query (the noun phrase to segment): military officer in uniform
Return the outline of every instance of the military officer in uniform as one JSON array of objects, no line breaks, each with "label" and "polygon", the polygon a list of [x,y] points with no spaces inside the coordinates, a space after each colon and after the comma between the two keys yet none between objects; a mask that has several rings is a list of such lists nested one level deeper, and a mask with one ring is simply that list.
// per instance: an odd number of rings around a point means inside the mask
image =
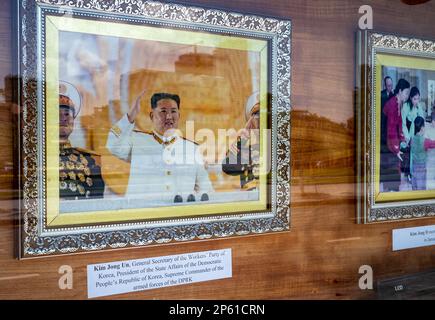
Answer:
[{"label": "military officer in uniform", "polygon": [[131,163],[129,179],[126,193],[127,197],[139,198],[162,203],[205,201],[213,190],[203,158],[197,150],[197,144],[182,137],[177,129],[180,116],[180,99],[178,95],[166,93],[155,93],[151,99],[151,111],[149,115],[153,125],[152,130],[148,131],[135,130],[135,121],[140,109],[140,101],[145,93],[145,90],[139,96],[129,112],[120,119],[110,130],[106,146],[111,153],[121,159]]},{"label": "military officer in uniform", "polygon": [[100,156],[92,151],[71,146],[69,139],[74,127],[74,120],[79,111],[76,107],[73,101],[66,92],[68,89],[65,84],[60,84],[59,107],[59,137],[60,141],[59,160],[59,177],[60,199],[65,200],[78,200],[94,198],[103,198],[105,184],[101,175]]},{"label": "military officer in uniform", "polygon": [[230,147],[222,164],[222,170],[227,174],[240,177],[241,190],[248,191],[257,190],[259,178],[259,161],[260,155],[259,132],[259,117],[260,109],[259,94],[257,91],[248,98],[245,108],[245,115],[247,122],[245,128],[234,143]]}]

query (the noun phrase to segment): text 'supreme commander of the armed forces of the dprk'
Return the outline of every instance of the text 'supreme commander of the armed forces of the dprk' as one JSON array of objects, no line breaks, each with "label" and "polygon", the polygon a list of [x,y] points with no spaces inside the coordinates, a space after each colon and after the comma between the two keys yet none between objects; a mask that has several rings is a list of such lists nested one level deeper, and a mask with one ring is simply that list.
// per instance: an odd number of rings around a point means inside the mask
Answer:
[{"label": "text 'supreme commander of the armed forces of the dprk'", "polygon": [[180,117],[180,99],[178,95],[166,93],[155,93],[151,98],[151,110],[149,114],[153,127],[151,131],[142,131],[135,129],[135,121],[140,111],[140,101],[146,91],[143,91],[136,100],[130,111],[119,120],[110,130],[106,146],[111,153],[121,159],[131,163],[129,180],[126,193],[127,197],[146,199],[153,201],[174,202],[187,202],[208,200],[209,195],[213,190],[203,158],[197,151],[197,144],[182,137],[177,129]]},{"label": "text 'supreme commander of the armed forces of the dprk'", "polygon": [[59,181],[60,200],[78,200],[94,198],[103,198],[105,185],[101,173],[101,156],[92,151],[72,146],[69,139],[74,127],[74,121],[80,110],[80,99],[77,99],[75,104],[71,96],[79,97],[77,89],[68,83],[61,82],[59,87],[60,91],[59,98]]}]

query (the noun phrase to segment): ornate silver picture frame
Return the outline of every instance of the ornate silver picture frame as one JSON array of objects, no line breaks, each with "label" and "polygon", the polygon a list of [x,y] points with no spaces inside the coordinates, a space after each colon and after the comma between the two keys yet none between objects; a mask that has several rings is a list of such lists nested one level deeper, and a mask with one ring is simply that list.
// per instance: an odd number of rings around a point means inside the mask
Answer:
[{"label": "ornate silver picture frame", "polygon": [[435,78],[435,41],[364,31],[359,31],[357,35],[357,102],[357,168],[358,172],[357,191],[358,200],[357,213],[359,223],[370,223],[422,218],[435,216],[435,192],[432,183],[435,179],[434,166],[432,162],[435,124],[432,118],[435,113],[435,104],[430,86]]},{"label": "ornate silver picture frame", "polygon": [[[19,67],[22,112],[19,116],[20,202],[20,258],[25,258],[179,242],[288,231],[290,227],[290,160],[291,22],[286,20],[150,1],[104,0],[22,0],[18,2],[19,22]],[[241,129],[224,137],[234,142],[208,149],[212,134],[230,128]],[[177,163],[177,157],[188,158],[188,147],[195,151],[192,163]],[[188,133],[190,124],[208,131],[200,135]]]}]

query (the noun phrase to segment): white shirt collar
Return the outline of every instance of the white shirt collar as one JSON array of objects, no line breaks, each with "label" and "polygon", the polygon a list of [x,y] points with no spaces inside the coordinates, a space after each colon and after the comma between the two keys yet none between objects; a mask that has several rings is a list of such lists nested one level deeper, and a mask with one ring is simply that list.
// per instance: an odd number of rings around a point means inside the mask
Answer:
[{"label": "white shirt collar", "polygon": [[166,143],[172,140],[173,139],[178,137],[179,136],[175,133],[170,136],[163,136],[159,134],[159,133],[154,130],[153,129],[154,134],[158,137],[164,142]]}]

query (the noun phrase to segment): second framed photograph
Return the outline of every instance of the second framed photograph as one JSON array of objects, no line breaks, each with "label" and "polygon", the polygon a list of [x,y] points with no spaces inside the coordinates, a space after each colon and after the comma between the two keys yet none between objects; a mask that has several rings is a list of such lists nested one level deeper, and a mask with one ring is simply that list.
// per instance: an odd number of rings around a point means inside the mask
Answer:
[{"label": "second framed photograph", "polygon": [[359,32],[358,37],[359,47],[357,51],[358,57],[357,71],[358,93],[357,109],[358,113],[358,175],[358,193],[359,197],[358,212],[360,221],[365,223],[431,217],[435,215],[435,41],[364,32]]},{"label": "second framed photograph", "polygon": [[22,101],[20,158],[22,159],[21,256],[25,257],[162,243],[289,230],[290,221],[290,82],[291,23],[287,21],[215,10],[154,2],[131,2],[128,7],[116,3],[108,7],[96,1],[45,1],[20,1]]}]

